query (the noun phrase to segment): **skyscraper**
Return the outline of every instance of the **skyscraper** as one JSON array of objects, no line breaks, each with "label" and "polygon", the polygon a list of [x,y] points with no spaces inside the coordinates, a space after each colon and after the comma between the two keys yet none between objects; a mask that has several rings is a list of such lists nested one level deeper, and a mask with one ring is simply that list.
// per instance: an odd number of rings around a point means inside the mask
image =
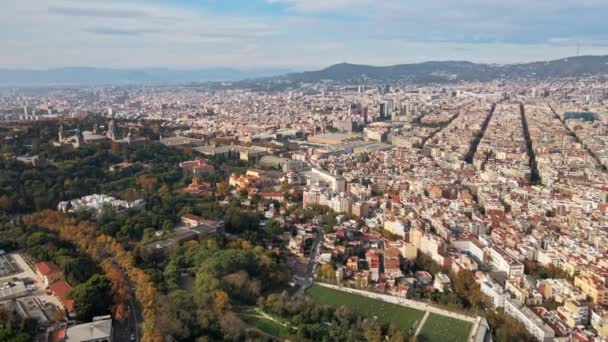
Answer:
[{"label": "skyscraper", "polygon": [[394,106],[394,100],[392,99],[386,99],[384,105],[384,118],[389,119],[390,117],[391,121],[393,119],[392,114],[393,116]]},{"label": "skyscraper", "polygon": [[391,85],[387,84],[382,88],[382,94],[385,95],[389,93],[390,91],[390,86]]}]

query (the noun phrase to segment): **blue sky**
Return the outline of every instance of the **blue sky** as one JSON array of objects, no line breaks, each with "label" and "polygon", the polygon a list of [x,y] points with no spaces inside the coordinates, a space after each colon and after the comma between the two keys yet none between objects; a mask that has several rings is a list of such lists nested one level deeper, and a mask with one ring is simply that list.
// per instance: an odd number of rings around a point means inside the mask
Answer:
[{"label": "blue sky", "polygon": [[195,68],[200,67],[273,68],[313,69],[341,62],[381,65],[437,60],[468,60],[477,62],[510,63],[560,58],[575,55],[579,44],[582,54],[608,54],[608,0],[284,0],[0,0],[0,37],[4,45],[0,57],[0,68],[44,68],[70,66]]}]

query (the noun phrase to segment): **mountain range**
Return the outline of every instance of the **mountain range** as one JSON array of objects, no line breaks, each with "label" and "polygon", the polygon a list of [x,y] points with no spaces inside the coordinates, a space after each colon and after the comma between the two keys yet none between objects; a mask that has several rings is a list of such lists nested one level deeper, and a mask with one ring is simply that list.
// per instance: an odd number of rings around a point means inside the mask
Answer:
[{"label": "mountain range", "polygon": [[391,66],[374,66],[343,63],[334,65],[322,70],[290,74],[273,78],[277,82],[316,82],[327,80],[338,82],[361,82],[365,80],[390,82],[399,81],[414,83],[449,82],[460,81],[487,81],[518,78],[542,79],[566,77],[580,77],[592,75],[608,75],[608,56],[579,56],[544,62],[538,62],[502,65],[490,64],[481,64],[463,61],[436,61],[412,64],[403,64]]},{"label": "mountain range", "polygon": [[493,64],[482,64],[463,61],[436,61],[388,66],[374,66],[343,63],[334,65],[321,70],[295,73],[291,70],[283,69],[262,69],[240,70],[228,68],[219,68],[184,70],[154,68],[142,69],[116,69],[77,67],[43,70],[24,70],[0,69],[0,86],[51,85],[147,84],[182,84],[209,82],[240,81],[232,86],[248,86],[266,84],[280,84],[285,85],[303,83],[313,83],[327,80],[337,82],[406,82],[414,84],[468,81],[487,81],[518,78],[542,79],[566,77],[580,77],[592,75],[608,75],[608,56],[581,56],[560,59],[551,61],[501,65]]}]

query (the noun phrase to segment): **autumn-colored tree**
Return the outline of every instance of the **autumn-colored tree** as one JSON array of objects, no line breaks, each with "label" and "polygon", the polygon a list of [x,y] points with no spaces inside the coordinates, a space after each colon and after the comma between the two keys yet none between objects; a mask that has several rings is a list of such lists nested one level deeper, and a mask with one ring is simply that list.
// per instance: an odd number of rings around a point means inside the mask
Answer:
[{"label": "autumn-colored tree", "polygon": [[150,175],[141,175],[137,177],[137,184],[145,191],[149,192],[153,192],[156,188],[158,184],[158,179],[156,176]]},{"label": "autumn-colored tree", "polygon": [[107,277],[110,281],[112,285],[113,302],[114,304],[112,309],[115,319],[122,320],[128,317],[128,308],[127,304],[130,297],[128,283],[123,274],[115,265],[108,261],[104,261],[101,265]]},{"label": "autumn-colored tree", "polygon": [[364,331],[365,337],[368,342],[379,342],[383,340],[382,328],[381,326],[377,321],[373,320],[368,320],[365,325],[365,329]]},{"label": "autumn-colored tree", "polygon": [[323,279],[328,280],[334,280],[335,278],[335,271],[332,265],[330,264],[324,264],[319,267],[317,271],[317,275]]},{"label": "autumn-colored tree", "polygon": [[224,196],[228,193],[229,187],[228,183],[224,182],[220,182],[216,184],[216,194],[220,196]]},{"label": "autumn-colored tree", "polygon": [[116,320],[121,321],[128,319],[129,315],[129,308],[126,304],[122,303],[117,303],[112,307],[112,311]]},{"label": "autumn-colored tree", "polygon": [[222,313],[229,308],[229,298],[227,293],[221,290],[218,290],[215,292],[214,309],[217,313]]},{"label": "autumn-colored tree", "polygon": [[112,142],[111,147],[111,152],[115,154],[120,155],[122,152],[122,144],[121,144],[117,142]]},{"label": "autumn-colored tree", "polygon": [[[25,219],[26,223],[45,227],[52,231],[57,232],[60,238],[76,245],[102,266],[105,272],[110,271],[110,276],[116,281],[118,293],[111,293],[116,298],[122,298],[125,294],[120,292],[124,286],[118,275],[112,271],[110,265],[114,263],[118,265],[117,270],[123,270],[135,289],[135,296],[140,304],[142,310],[143,322],[142,341],[160,342],[164,341],[163,336],[169,336],[158,329],[156,324],[157,316],[156,307],[157,291],[148,274],[136,267],[132,253],[128,252],[113,238],[103,234],[99,235],[94,225],[89,222],[76,222],[75,218],[70,218],[57,211],[46,210],[31,215]],[[111,256],[113,263],[108,262]],[[114,290],[114,282],[111,289]]]},{"label": "autumn-colored tree", "polygon": [[159,193],[164,194],[169,193],[170,191],[170,189],[167,183],[163,183],[161,187],[159,189]]},{"label": "autumn-colored tree", "polygon": [[228,312],[220,317],[220,325],[223,333],[226,340],[232,340],[237,341],[242,339],[247,326],[234,312]]}]

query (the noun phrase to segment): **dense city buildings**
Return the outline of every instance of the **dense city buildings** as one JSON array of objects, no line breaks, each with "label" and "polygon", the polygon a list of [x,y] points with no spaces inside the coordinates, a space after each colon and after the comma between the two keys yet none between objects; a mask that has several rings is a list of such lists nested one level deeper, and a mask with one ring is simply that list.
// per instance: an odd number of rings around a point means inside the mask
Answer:
[{"label": "dense city buildings", "polygon": [[[605,83],[592,78],[584,80],[477,82],[427,86],[324,83],[301,84],[301,88],[271,91],[210,86],[166,87],[110,87],[50,89],[37,93],[15,91],[1,100],[2,138],[9,142],[24,132],[19,128],[44,122],[59,128],[51,143],[54,148],[73,151],[94,147],[117,156],[107,171],[116,179],[108,193],[90,193],[52,203],[59,211],[78,217],[89,214],[91,219],[109,220],[104,213],[147,213],[170,193],[185,197],[181,210],[169,210],[174,220],[148,221],[139,242],[128,241],[157,258],[169,257],[181,246],[191,246],[212,235],[232,239],[250,230],[266,232],[263,239],[249,232],[247,238],[262,240],[266,249],[287,259],[299,297],[314,281],[390,298],[410,308],[425,300],[440,305],[450,301],[450,295],[461,290],[463,274],[481,294],[487,310],[499,309],[521,325],[529,335],[540,341],[565,340],[593,341],[608,338],[608,171],[608,98]],[[36,264],[37,276],[70,312],[69,285],[58,278],[59,266],[46,261]],[[3,150],[3,157],[35,169],[58,165],[59,152],[42,154],[33,148],[22,154]],[[154,143],[188,156],[171,162],[169,169],[152,165],[159,156],[132,151]],[[252,228],[234,221],[230,210],[213,217],[210,203],[249,209],[261,221]],[[94,329],[100,336],[111,331],[111,323],[103,319],[66,329],[73,336]],[[478,313],[469,331],[469,341],[484,339],[486,317]],[[133,176],[132,189],[125,195],[118,177]],[[74,129],[75,118],[82,121],[87,130]],[[210,201],[199,207],[197,201]]]}]

